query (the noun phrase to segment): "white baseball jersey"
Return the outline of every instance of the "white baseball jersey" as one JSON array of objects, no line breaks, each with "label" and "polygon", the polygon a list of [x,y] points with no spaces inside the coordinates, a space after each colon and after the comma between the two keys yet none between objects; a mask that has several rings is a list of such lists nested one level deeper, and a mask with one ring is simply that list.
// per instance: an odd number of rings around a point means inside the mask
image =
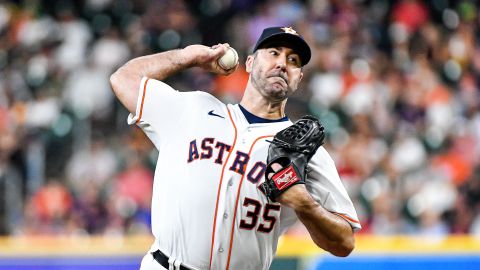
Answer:
[{"label": "white baseball jersey", "polygon": [[[139,96],[135,115],[129,115],[128,123],[139,125],[152,141],[159,152],[154,181],[152,204],[152,229],[155,240],[151,250],[159,249],[178,265],[180,263],[192,269],[268,269],[276,251],[279,237],[298,220],[292,209],[269,201],[258,187],[264,180],[269,142],[277,132],[292,124],[289,120],[269,123],[249,123],[239,105],[226,105],[206,92],[179,92],[162,82],[153,79],[143,78],[139,91]],[[315,199],[326,209],[345,218],[355,230],[361,228],[354,207],[341,182],[332,159],[324,148],[320,147],[309,163],[311,170],[307,180],[307,188]]]}]

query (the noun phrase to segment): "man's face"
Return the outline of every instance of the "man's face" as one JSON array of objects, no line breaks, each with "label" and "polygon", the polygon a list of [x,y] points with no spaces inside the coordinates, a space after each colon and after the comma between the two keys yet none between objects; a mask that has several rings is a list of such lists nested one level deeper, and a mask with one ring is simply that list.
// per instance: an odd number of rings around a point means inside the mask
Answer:
[{"label": "man's face", "polygon": [[252,85],[259,91],[262,96],[271,101],[280,101],[284,100],[294,92],[295,92],[303,75],[301,67],[301,63],[299,55],[289,48],[277,46],[262,49],[258,49],[254,55],[247,58],[246,66],[246,70],[250,73]]}]

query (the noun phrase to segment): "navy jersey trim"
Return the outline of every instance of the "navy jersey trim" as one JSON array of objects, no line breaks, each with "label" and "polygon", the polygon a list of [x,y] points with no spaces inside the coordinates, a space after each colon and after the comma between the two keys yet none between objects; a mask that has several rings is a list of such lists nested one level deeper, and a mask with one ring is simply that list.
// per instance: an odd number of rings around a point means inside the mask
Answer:
[{"label": "navy jersey trim", "polygon": [[249,124],[264,123],[268,123],[281,122],[288,121],[288,117],[286,116],[282,118],[278,119],[267,119],[259,117],[247,111],[244,107],[239,104],[238,105]]}]

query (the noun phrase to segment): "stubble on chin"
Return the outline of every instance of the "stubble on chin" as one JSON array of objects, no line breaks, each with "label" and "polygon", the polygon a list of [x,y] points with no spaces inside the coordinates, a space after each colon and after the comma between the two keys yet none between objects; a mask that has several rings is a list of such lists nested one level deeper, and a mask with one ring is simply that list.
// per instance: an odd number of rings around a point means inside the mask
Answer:
[{"label": "stubble on chin", "polygon": [[284,100],[288,97],[289,88],[286,86],[277,82],[271,82],[267,79],[269,78],[261,79],[263,78],[254,77],[253,82],[255,86],[262,96],[266,99],[273,102],[280,102]]},{"label": "stubble on chin", "polygon": [[265,91],[270,93],[271,94],[269,95],[278,100],[282,100],[284,99],[288,96],[289,90],[288,86],[286,86],[277,82],[273,82],[275,83],[269,83],[266,88]]},{"label": "stubble on chin", "polygon": [[287,77],[279,71],[274,71],[266,72],[260,68],[259,70],[255,70],[256,68],[254,64],[252,75],[252,82],[254,86],[261,95],[267,100],[274,102],[280,102],[284,100],[293,92],[290,88]]}]

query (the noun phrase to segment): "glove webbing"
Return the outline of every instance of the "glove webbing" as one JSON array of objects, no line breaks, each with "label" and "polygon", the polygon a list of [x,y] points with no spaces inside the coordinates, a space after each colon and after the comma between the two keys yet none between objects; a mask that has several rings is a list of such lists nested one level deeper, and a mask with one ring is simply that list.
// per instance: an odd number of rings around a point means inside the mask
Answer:
[{"label": "glove webbing", "polygon": [[274,141],[267,141],[281,147],[292,151],[304,153],[308,152],[306,147],[295,146],[282,141],[277,139],[272,140]]}]

